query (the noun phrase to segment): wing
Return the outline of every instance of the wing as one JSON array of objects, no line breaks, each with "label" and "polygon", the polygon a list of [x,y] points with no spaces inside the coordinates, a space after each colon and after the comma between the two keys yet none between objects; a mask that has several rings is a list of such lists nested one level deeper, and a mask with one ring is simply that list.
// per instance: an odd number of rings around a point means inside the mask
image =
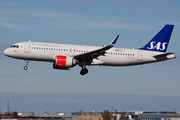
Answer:
[{"label": "wing", "polygon": [[75,55],[74,58],[79,61],[93,62],[92,61],[93,59],[99,57],[100,56],[104,56],[104,55],[106,52],[105,51],[113,47],[115,44],[119,36],[118,34],[114,39],[109,45],[96,50],[91,51],[86,53]]}]

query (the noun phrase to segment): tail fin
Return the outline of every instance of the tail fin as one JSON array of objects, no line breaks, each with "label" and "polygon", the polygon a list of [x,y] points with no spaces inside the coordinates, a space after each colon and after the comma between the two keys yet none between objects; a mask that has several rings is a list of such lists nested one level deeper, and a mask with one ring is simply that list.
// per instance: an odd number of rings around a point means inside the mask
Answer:
[{"label": "tail fin", "polygon": [[166,52],[169,42],[172,32],[174,25],[167,25],[169,24],[165,25],[152,39],[143,47],[139,49],[145,50],[154,51],[162,52]]}]

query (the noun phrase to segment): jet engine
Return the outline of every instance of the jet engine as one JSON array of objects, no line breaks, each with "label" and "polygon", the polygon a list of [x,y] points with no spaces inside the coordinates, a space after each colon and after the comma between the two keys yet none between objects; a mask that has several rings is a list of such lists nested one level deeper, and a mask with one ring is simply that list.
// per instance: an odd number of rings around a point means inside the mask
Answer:
[{"label": "jet engine", "polygon": [[54,69],[60,69],[67,70],[72,67],[76,65],[76,61],[73,57],[67,56],[58,55],[58,57],[57,55],[54,63],[53,66]]}]

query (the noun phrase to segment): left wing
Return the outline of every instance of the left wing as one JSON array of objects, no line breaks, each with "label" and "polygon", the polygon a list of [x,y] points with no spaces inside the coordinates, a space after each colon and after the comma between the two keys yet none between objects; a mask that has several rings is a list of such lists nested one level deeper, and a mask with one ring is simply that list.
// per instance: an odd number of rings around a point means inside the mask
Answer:
[{"label": "left wing", "polygon": [[105,54],[106,52],[105,51],[113,47],[115,44],[119,36],[118,34],[114,39],[109,45],[99,49],[91,51],[86,53],[76,55],[73,57],[79,61],[83,61],[83,60],[91,62],[94,58],[98,58],[97,57]]}]

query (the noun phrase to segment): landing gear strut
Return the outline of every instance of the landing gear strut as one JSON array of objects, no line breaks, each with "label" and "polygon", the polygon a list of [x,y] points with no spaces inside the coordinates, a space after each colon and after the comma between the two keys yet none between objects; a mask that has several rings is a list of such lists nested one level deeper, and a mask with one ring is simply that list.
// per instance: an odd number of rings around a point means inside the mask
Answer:
[{"label": "landing gear strut", "polygon": [[24,66],[24,70],[27,70],[28,69],[27,64],[28,66],[28,61],[26,61],[26,66]]},{"label": "landing gear strut", "polygon": [[81,62],[82,66],[81,65],[82,69],[80,72],[81,75],[84,75],[88,73],[88,69],[86,67],[86,61],[83,61]]}]

